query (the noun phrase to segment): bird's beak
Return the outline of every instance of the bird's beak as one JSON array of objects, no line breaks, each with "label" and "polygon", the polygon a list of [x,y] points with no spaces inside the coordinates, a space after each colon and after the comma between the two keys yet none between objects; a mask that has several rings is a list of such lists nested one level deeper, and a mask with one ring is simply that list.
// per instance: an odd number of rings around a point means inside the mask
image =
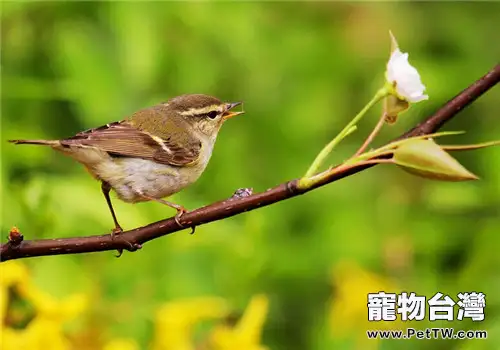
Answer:
[{"label": "bird's beak", "polygon": [[242,102],[237,102],[233,103],[227,103],[226,106],[226,110],[223,114],[223,119],[226,120],[238,115],[240,115],[244,113],[244,111],[233,112],[229,111],[233,108],[242,104]]}]

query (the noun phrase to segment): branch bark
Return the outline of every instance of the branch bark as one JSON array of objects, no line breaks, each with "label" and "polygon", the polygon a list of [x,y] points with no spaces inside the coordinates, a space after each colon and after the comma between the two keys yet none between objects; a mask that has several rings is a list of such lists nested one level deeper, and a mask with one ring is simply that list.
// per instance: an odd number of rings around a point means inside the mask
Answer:
[{"label": "branch bark", "polygon": [[[84,253],[115,250],[123,250],[134,251],[142,247],[142,244],[152,240],[187,228],[201,225],[226,218],[288,199],[362,171],[375,165],[371,164],[349,169],[333,174],[307,190],[302,190],[297,187],[297,179],[286,182],[263,192],[240,197],[235,197],[208,205],[184,214],[180,220],[184,227],[179,226],[173,218],[163,220],[125,232],[113,237],[109,234],[82,237],[34,240],[10,240],[0,246],[0,261],[30,257],[52,255]],[[494,68],[445,104],[438,111],[398,138],[400,139],[428,134],[435,132],[467,106],[487,91],[496,85],[500,80],[500,65],[497,64]]]}]

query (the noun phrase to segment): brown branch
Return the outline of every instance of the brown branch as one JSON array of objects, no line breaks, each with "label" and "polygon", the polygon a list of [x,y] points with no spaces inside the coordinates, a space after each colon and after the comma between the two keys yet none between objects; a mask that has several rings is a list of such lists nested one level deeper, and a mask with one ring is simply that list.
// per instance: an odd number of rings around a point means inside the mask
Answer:
[{"label": "brown branch", "polygon": [[[113,250],[122,250],[135,251],[148,241],[182,230],[177,224],[174,219],[170,218],[128,231],[112,238],[110,234],[83,237],[19,241],[19,235],[15,242],[11,240],[0,247],[0,261],[37,256],[84,253]],[[292,180],[260,193],[253,194],[243,191],[245,195],[241,195],[206,206],[184,214],[181,221],[185,227],[197,226],[226,218],[278,202],[304,193],[358,172],[375,165],[369,164],[336,172],[311,188],[304,190],[297,188],[297,180]],[[492,70],[485,75],[448,102],[434,114],[415,127],[399,137],[399,139],[428,134],[436,131],[459,112],[500,81],[500,65],[496,65]]]}]

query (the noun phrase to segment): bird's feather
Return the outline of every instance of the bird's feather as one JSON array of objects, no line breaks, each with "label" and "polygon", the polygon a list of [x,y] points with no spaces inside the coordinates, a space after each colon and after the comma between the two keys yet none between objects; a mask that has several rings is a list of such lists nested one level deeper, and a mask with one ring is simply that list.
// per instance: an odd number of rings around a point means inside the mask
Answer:
[{"label": "bird's feather", "polygon": [[164,138],[155,136],[132,125],[132,121],[124,120],[84,131],[77,134],[73,137],[59,141],[62,146],[70,147],[93,147],[109,153],[111,156],[134,157],[155,161],[162,164],[180,166],[188,165],[195,162],[199,158],[201,147],[201,143],[196,140],[181,140],[176,140],[175,135]]}]

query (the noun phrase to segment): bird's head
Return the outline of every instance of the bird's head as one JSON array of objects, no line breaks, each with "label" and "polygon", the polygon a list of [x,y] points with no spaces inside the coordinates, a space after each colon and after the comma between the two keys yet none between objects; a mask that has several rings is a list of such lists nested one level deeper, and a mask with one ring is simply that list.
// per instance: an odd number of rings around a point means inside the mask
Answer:
[{"label": "bird's head", "polygon": [[235,107],[241,105],[241,101],[232,103],[226,102],[222,102],[218,99],[211,96],[200,94],[189,94],[175,97],[171,99],[167,102],[168,108],[175,112],[175,114],[179,116],[194,127],[203,133],[210,136],[217,132],[222,124],[227,120],[233,117],[245,113],[242,111],[231,111]]}]

